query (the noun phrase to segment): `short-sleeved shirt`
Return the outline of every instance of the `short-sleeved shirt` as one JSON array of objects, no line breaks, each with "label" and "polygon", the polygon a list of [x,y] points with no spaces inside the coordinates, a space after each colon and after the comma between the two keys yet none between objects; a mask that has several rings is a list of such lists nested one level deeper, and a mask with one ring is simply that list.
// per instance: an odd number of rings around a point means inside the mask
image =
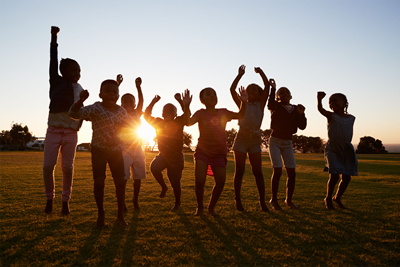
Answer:
[{"label": "short-sleeved shirt", "polygon": [[92,121],[92,137],[91,146],[96,147],[101,149],[105,149],[113,151],[121,151],[124,149],[124,145],[123,141],[119,138],[119,130],[127,124],[129,120],[128,114],[124,108],[117,106],[116,110],[112,112],[104,108],[102,102],[95,102],[95,104],[80,108],[78,112],[73,111],[74,106],[71,107],[69,114],[71,118],[78,119],[83,119]]},{"label": "short-sleeved shirt", "polygon": [[217,113],[213,114],[209,112],[205,109],[200,109],[193,114],[193,117],[197,118],[200,136],[199,136],[197,145],[196,150],[199,149],[208,156],[213,157],[220,157],[218,156],[226,157],[227,153],[227,148],[226,135],[225,131],[226,125],[233,112],[226,109],[216,109]]}]

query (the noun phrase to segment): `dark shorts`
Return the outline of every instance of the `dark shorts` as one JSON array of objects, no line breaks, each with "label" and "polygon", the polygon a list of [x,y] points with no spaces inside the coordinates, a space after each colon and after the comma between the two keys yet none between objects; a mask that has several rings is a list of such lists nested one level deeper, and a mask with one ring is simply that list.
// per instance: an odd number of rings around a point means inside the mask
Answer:
[{"label": "dark shorts", "polygon": [[107,151],[94,147],[91,148],[92,159],[93,179],[106,179],[106,166],[108,162],[110,170],[114,179],[118,179],[120,178],[124,179],[125,174],[124,169],[124,164],[122,151]]},{"label": "dark shorts", "polygon": [[212,167],[217,167],[226,168],[227,162],[227,155],[216,156],[214,157],[210,156],[206,154],[200,149],[196,148],[196,149],[193,156],[194,156],[194,160],[201,160],[205,162],[207,164]]},{"label": "dark shorts", "polygon": [[182,177],[182,173],[184,166],[184,157],[183,153],[181,153],[174,155],[170,155],[166,156],[160,153],[160,154],[155,157],[151,163],[150,167],[151,171],[161,172],[165,169],[167,169],[167,176],[171,183],[174,181],[180,181]]}]

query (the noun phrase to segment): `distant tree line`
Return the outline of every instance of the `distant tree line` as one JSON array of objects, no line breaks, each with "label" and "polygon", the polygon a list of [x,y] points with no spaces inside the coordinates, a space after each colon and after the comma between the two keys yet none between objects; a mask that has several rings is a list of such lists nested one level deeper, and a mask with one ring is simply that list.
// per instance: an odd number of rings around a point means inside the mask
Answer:
[{"label": "distant tree line", "polygon": [[35,140],[35,138],[29,131],[29,130],[28,126],[23,126],[20,124],[16,123],[12,125],[11,130],[2,130],[0,134],[0,149],[3,150],[25,150],[26,148],[26,144],[31,141]]}]

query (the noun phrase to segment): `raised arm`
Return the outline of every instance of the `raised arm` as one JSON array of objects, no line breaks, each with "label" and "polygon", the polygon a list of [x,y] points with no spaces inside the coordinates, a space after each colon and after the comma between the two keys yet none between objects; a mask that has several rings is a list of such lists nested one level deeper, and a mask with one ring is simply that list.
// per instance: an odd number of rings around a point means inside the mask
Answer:
[{"label": "raised arm", "polygon": [[178,102],[180,105],[183,112],[185,111],[184,103],[183,101],[180,93],[176,93],[174,96],[174,97]]},{"label": "raised arm", "polygon": [[261,107],[264,110],[267,100],[268,100],[270,85],[267,77],[261,68],[257,67],[254,68],[254,69],[256,73],[258,73],[261,77],[263,81],[264,86],[263,93],[262,93],[260,101]]},{"label": "raised arm", "polygon": [[317,93],[317,108],[320,113],[327,118],[327,119],[329,122],[332,117],[332,112],[330,112],[324,109],[323,107],[322,100],[326,95],[326,93],[321,91]]},{"label": "raised arm", "polygon": [[144,100],[142,91],[141,87],[142,81],[143,80],[139,77],[135,79],[135,82],[138,93],[138,103],[136,108],[137,112],[137,113],[140,117],[143,113],[143,106]]},{"label": "raised arm", "polygon": [[232,112],[231,117],[228,119],[242,119],[244,116],[246,111],[247,105],[248,96],[246,91],[244,87],[242,85],[239,89],[239,97],[241,101],[241,104],[239,108],[239,112],[237,113]]},{"label": "raised arm", "polygon": [[122,74],[118,74],[116,78],[116,82],[118,83],[119,86],[123,81],[123,75]]},{"label": "raised arm", "polygon": [[58,48],[57,39],[57,34],[58,34],[60,30],[58,27],[54,26],[52,26],[51,29],[51,38],[50,57],[50,69],[49,67],[50,80],[55,77],[58,77],[58,55],[57,46]]},{"label": "raised arm", "polygon": [[161,98],[159,95],[156,95],[153,99],[149,105],[146,109],[144,113],[144,119],[151,125],[155,118],[151,116],[152,110],[154,106]]},{"label": "raised arm", "polygon": [[236,105],[237,105],[239,109],[241,105],[241,101],[237,94],[236,89],[238,83],[244,74],[245,72],[245,65],[241,65],[238,70],[238,74],[232,83],[231,87],[230,88],[231,95]]},{"label": "raised arm", "polygon": [[275,110],[276,108],[275,94],[276,88],[276,84],[274,79],[270,79],[269,82],[270,86],[271,84],[271,88],[270,95],[268,101],[268,109],[271,110]]}]

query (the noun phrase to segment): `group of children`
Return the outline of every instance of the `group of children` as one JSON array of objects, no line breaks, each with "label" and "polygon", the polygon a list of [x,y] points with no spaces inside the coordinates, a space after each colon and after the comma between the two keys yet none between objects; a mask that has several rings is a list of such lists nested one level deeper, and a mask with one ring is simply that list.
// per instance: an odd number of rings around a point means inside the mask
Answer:
[{"label": "group of children", "polygon": [[[234,188],[236,209],[240,211],[244,210],[241,200],[241,186],[248,155],[259,194],[260,207],[262,211],[269,211],[265,201],[265,188],[262,166],[260,129],[266,104],[271,113],[271,127],[272,131],[269,141],[269,152],[273,169],[271,184],[272,195],[270,203],[273,210],[281,210],[277,196],[284,159],[287,176],[285,205],[294,209],[300,208],[292,202],[295,185],[296,166],[291,136],[299,129],[305,129],[307,124],[304,105],[291,105],[291,93],[285,86],[277,90],[274,79],[268,79],[261,68],[253,69],[262,77],[264,89],[254,83],[235,91],[240,80],[245,73],[245,65],[240,66],[238,73],[231,86],[230,91],[233,99],[240,111],[235,112],[222,108],[216,108],[218,101],[216,91],[210,87],[201,90],[199,95],[201,103],[206,107],[191,114],[190,107],[192,96],[189,90],[175,96],[183,111],[183,115],[177,117],[177,108],[172,104],[166,104],[162,111],[162,118],[152,117],[152,108],[162,98],[156,95],[143,113],[143,97],[140,77],[135,80],[138,93],[138,104],[132,94],[126,94],[121,97],[121,106],[117,104],[119,97],[119,87],[123,80],[122,75],[118,75],[116,80],[104,80],[100,87],[100,101],[88,106],[83,106],[84,101],[89,97],[89,92],[79,85],[80,67],[76,61],[69,59],[61,59],[60,64],[61,77],[58,73],[57,44],[58,27],[52,27],[50,70],[50,108],[44,153],[43,175],[47,200],[45,213],[52,213],[54,194],[54,169],[60,152],[63,177],[62,214],[67,216],[70,212],[68,204],[71,196],[74,157],[77,143],[77,133],[83,120],[91,121],[93,131],[91,144],[92,164],[94,183],[94,194],[98,210],[97,227],[104,227],[105,215],[103,204],[107,162],[115,183],[118,208],[117,220],[121,226],[127,226],[123,213],[127,211],[125,203],[125,186],[131,175],[134,181],[134,190],[133,203],[135,209],[139,209],[138,198],[142,179],[146,178],[145,156],[137,137],[133,133],[140,125],[141,115],[156,130],[159,153],[151,162],[150,170],[161,187],[160,197],[164,198],[168,188],[164,181],[162,171],[167,168],[167,176],[174,191],[175,203],[172,210],[178,210],[181,206],[181,180],[184,167],[183,142],[183,128],[198,123],[199,131],[199,139],[194,153],[195,169],[195,192],[197,200],[197,209],[195,215],[204,215],[204,188],[207,174],[213,174],[215,183],[206,211],[213,216],[218,216],[215,206],[223,190],[226,178],[227,148],[225,129],[228,121],[238,119],[239,129],[233,147],[235,163]],[[325,202],[326,208],[333,209],[333,201],[341,208],[345,208],[340,200],[353,175],[357,175],[357,160],[351,143],[353,126],[355,117],[347,113],[347,98],[342,94],[333,94],[328,101],[333,112],[326,111],[322,106],[323,92],[318,92],[318,111],[328,119],[328,133],[329,139],[325,150],[326,168],[330,175]],[[332,197],[334,188],[340,177],[341,173],[342,177],[336,195]]]}]

